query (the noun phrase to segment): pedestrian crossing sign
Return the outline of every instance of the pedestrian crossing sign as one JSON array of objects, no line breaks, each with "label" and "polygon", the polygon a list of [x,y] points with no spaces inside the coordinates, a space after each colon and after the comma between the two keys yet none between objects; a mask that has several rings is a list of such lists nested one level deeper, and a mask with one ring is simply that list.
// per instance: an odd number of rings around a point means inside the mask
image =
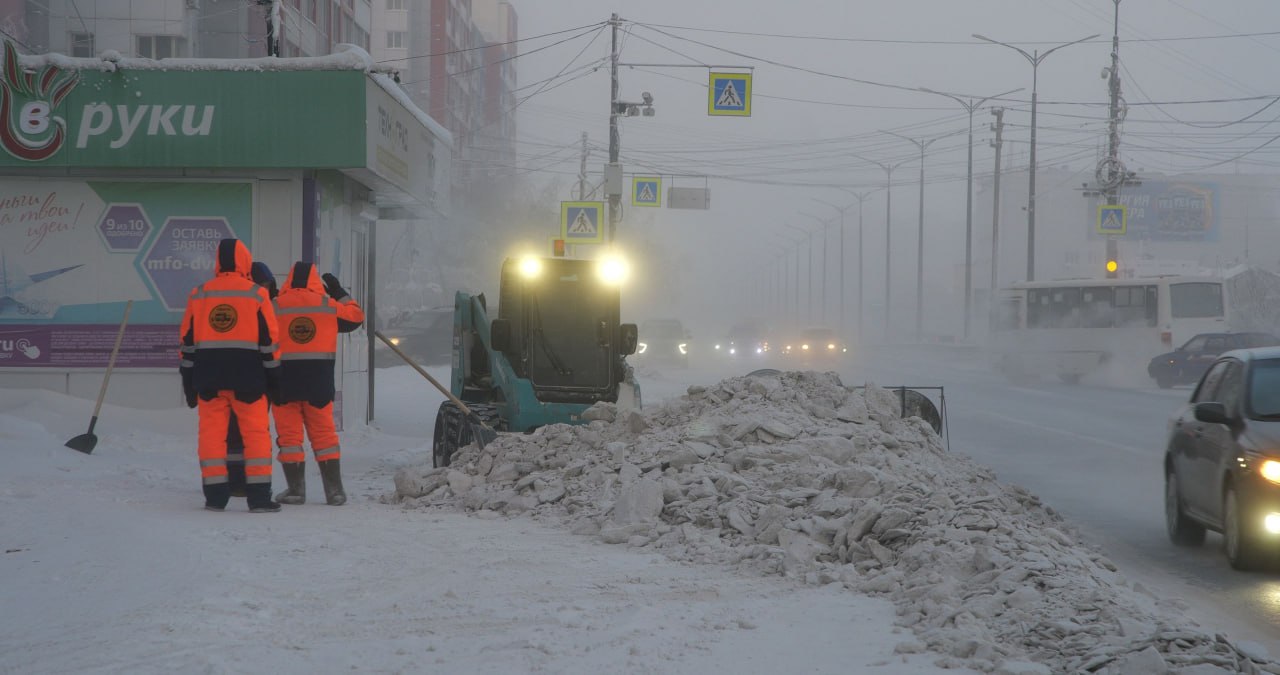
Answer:
[{"label": "pedestrian crossing sign", "polygon": [[1098,204],[1097,234],[1122,236],[1126,234],[1127,226],[1127,209],[1125,205]]},{"label": "pedestrian crossing sign", "polygon": [[603,229],[604,202],[561,202],[561,238],[565,240],[566,244],[598,244],[604,242]]},{"label": "pedestrian crossing sign", "polygon": [[636,176],[633,180],[632,196],[631,205],[641,207],[661,207],[661,178]]},{"label": "pedestrian crossing sign", "polygon": [[712,116],[751,116],[751,106],[752,73],[743,73],[714,72],[709,72],[709,91],[708,114]]}]

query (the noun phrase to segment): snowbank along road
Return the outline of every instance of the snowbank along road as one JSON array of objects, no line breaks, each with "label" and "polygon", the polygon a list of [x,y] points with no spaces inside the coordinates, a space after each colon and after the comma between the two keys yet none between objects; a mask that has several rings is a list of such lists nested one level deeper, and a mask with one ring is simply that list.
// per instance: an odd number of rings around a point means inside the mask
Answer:
[{"label": "snowbank along road", "polygon": [[764,575],[787,575],[805,583],[885,596],[896,605],[900,625],[912,628],[914,638],[897,644],[898,653],[938,652],[940,665],[1006,673],[1280,672],[1261,645],[1203,631],[1173,603],[1164,602],[1120,574],[1103,553],[1084,545],[1065,521],[1026,490],[997,482],[990,471],[945,450],[934,430],[918,418],[899,416],[897,395],[871,385],[861,391],[844,387],[834,373],[793,373],[729,378],[712,387],[689,387],[688,394],[642,412],[601,404],[589,409],[587,426],[553,425],[527,435],[504,435],[483,450],[471,445],[454,456],[452,467],[432,469],[429,456],[396,472],[394,493],[386,498],[411,509],[440,507],[536,518],[609,543],[659,551],[677,560],[722,565]]}]

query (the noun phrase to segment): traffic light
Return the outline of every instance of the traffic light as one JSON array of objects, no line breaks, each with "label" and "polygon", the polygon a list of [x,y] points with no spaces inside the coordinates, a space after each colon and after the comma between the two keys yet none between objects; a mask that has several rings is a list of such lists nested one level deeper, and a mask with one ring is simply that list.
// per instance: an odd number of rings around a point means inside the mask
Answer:
[{"label": "traffic light", "polygon": [[1105,264],[1106,278],[1118,278],[1118,261],[1113,258],[1107,260]]},{"label": "traffic light", "polygon": [[565,257],[566,253],[565,248],[565,240],[558,238],[553,240],[553,257]]}]

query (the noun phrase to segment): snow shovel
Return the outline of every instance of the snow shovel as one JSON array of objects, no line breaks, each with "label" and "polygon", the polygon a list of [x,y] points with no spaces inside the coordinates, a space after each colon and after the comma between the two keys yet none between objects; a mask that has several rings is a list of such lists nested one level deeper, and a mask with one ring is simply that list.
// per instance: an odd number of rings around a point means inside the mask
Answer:
[{"label": "snow shovel", "polygon": [[109,361],[97,399],[87,432],[70,439],[65,446],[86,454],[90,454],[96,446],[97,436],[93,433],[105,395],[110,377],[119,351],[133,300],[129,300],[126,305]]},{"label": "snow shovel", "polygon": [[487,444],[497,438],[497,432],[489,426],[464,403],[443,386],[423,368],[401,350],[379,331],[374,331],[374,335],[387,345],[398,356],[411,366],[462,411],[466,419],[470,422],[472,430],[472,436],[480,449],[484,449]]}]

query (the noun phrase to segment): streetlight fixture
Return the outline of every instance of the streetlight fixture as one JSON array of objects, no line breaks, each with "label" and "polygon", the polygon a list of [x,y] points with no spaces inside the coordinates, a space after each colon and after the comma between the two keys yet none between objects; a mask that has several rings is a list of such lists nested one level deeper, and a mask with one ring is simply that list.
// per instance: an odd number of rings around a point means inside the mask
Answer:
[{"label": "streetlight fixture", "polygon": [[1060,49],[1099,37],[1100,34],[1094,34],[1074,41],[1061,44],[1041,53],[1037,49],[1030,53],[1014,45],[998,41],[979,34],[971,34],[974,38],[1013,49],[1027,59],[1033,69],[1033,84],[1031,98],[1031,106],[1028,208],[1027,281],[1034,281],[1034,256],[1036,169],[1037,92],[1038,76],[1038,67],[1048,55]]},{"label": "streetlight fixture", "polygon": [[906,159],[896,163],[889,163],[870,159],[854,153],[849,153],[854,157],[877,166],[886,173],[886,211],[885,230],[886,234],[885,255],[885,299],[884,322],[884,337],[887,342],[890,335],[891,267],[891,177],[893,171],[912,160]]},{"label": "streetlight fixture", "polygon": [[918,343],[922,338],[923,308],[923,273],[924,251],[924,170],[925,152],[932,143],[950,134],[946,134],[927,139],[915,139],[889,131],[884,131],[884,133],[906,140],[916,145],[920,152],[919,203],[918,237],[917,256],[917,279],[915,337]]},{"label": "streetlight fixture", "polygon": [[968,133],[966,199],[964,303],[963,339],[968,340],[970,333],[972,289],[972,220],[973,210],[972,206],[973,188],[973,116],[974,110],[990,99],[1001,97],[1022,91],[1023,87],[978,99],[969,96],[968,100],[948,93],[921,87],[920,91],[946,97],[960,104],[968,112]]}]

